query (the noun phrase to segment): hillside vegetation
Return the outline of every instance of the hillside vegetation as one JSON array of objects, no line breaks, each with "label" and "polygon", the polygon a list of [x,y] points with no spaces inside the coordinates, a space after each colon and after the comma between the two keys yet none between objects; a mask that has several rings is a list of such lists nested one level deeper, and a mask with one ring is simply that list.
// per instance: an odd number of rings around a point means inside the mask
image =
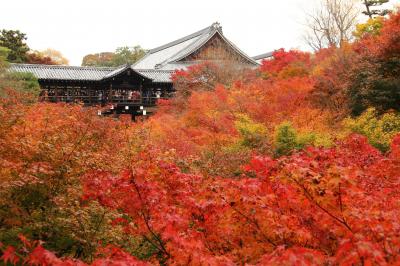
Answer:
[{"label": "hillside vegetation", "polygon": [[381,26],[376,31],[360,30],[356,41],[310,53],[295,50],[275,52],[273,60],[266,61],[257,69],[243,71],[209,62],[176,72],[173,77],[177,93],[176,99],[160,101],[157,113],[145,121],[135,123],[96,116],[96,110],[76,105],[37,102],[32,92],[37,90],[30,78],[11,78],[3,63],[0,82],[0,239],[1,260],[6,264],[54,265],[398,265],[400,256],[400,13],[380,20]]}]

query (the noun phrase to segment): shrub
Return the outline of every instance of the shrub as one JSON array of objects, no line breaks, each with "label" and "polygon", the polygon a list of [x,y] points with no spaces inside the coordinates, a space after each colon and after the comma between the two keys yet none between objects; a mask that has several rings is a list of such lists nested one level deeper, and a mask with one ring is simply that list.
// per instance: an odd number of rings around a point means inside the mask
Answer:
[{"label": "shrub", "polygon": [[37,79],[33,74],[29,73],[6,73],[6,75],[4,75],[4,80],[3,78],[0,82],[0,87],[6,88],[10,88],[22,93],[26,93],[31,95],[32,96],[37,99],[39,95],[40,91],[40,87]]},{"label": "shrub", "polygon": [[331,136],[328,134],[310,131],[303,132],[299,132],[294,128],[290,122],[283,122],[277,126],[276,130],[274,147],[275,145],[275,156],[289,155],[293,150],[300,150],[304,148],[309,145],[312,145],[316,147],[330,147],[332,144]]},{"label": "shrub", "polygon": [[254,122],[246,115],[240,114],[235,122],[235,126],[238,131],[240,135],[240,140],[239,142],[241,146],[249,148],[257,148],[262,146],[267,140],[267,128],[263,124]]},{"label": "shrub", "polygon": [[276,130],[275,141],[275,155],[278,156],[287,155],[289,154],[296,148],[297,144],[297,133],[295,129],[293,127],[290,122],[285,122],[277,126]]},{"label": "shrub", "polygon": [[37,78],[33,74],[29,73],[11,73],[7,71],[9,65],[7,61],[7,57],[10,50],[4,47],[0,47],[0,97],[13,97],[13,95],[10,95],[9,90],[15,91],[19,93],[23,93],[27,95],[26,102],[32,102],[33,99],[37,99],[39,95],[40,91],[40,87]]},{"label": "shrub", "polygon": [[390,144],[393,138],[396,134],[400,132],[400,115],[397,113],[386,113],[380,116],[374,108],[368,108],[363,114],[356,118],[348,118],[343,121],[345,129],[351,132],[361,134],[367,137],[370,144],[382,151],[386,151],[390,148]]}]

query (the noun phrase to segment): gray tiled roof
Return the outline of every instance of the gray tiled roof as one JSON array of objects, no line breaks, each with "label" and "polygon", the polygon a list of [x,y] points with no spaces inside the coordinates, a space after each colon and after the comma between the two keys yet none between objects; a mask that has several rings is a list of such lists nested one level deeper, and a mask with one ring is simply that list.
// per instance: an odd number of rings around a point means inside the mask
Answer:
[{"label": "gray tiled roof", "polygon": [[10,70],[17,72],[26,72],[31,73],[39,79],[67,80],[90,81],[98,81],[102,79],[105,75],[115,70],[115,68],[105,67],[90,67],[68,66],[51,65],[29,64],[10,64]]},{"label": "gray tiled roof", "polygon": [[[99,81],[107,79],[117,75],[127,69],[132,67],[128,65],[124,65],[120,67],[99,67],[67,66],[51,65],[29,64],[10,64],[10,71],[17,72],[26,72],[31,73],[40,80],[56,80],[91,81]],[[171,82],[170,79],[171,71],[161,70],[138,70],[134,69],[134,71],[146,78],[150,79],[154,82]]]},{"label": "gray tiled roof", "polygon": [[133,69],[174,69],[171,65],[181,67],[181,60],[188,56],[199,49],[211,39],[214,35],[218,34],[235,52],[239,54],[249,63],[253,65],[259,65],[256,61],[244,53],[223,35],[221,27],[219,23],[215,23],[210,26],[199,31],[177,40],[151,50],[140,60],[133,65]]},{"label": "gray tiled roof", "polygon": [[151,51],[146,54],[143,58],[133,65],[133,68],[138,69],[155,69],[157,65],[159,65],[166,60],[182,50],[183,49],[199,38],[199,36],[184,41],[176,44],[176,45],[171,46],[153,53]]},{"label": "gray tiled roof", "polygon": [[272,59],[273,57],[273,53],[274,55],[275,51],[271,51],[271,52],[264,53],[256,56],[251,57],[259,63],[263,60],[266,59]]},{"label": "gray tiled roof", "polygon": [[211,31],[214,24],[212,25],[207,27],[203,29],[191,34],[184,37],[168,43],[158,47],[154,48],[149,51],[151,53],[155,53],[165,49],[187,41],[193,39],[202,35],[206,33]]},{"label": "gray tiled roof", "polygon": [[155,82],[166,83],[171,82],[171,75],[174,71],[163,70],[145,69],[141,69],[139,70],[135,70],[139,73],[153,80],[153,82]]}]

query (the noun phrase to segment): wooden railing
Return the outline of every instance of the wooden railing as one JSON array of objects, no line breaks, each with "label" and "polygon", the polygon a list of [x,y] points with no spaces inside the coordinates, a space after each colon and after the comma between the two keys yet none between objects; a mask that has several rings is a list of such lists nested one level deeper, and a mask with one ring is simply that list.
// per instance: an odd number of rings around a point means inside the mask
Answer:
[{"label": "wooden railing", "polygon": [[145,97],[135,98],[124,96],[114,96],[109,99],[108,97],[90,96],[41,96],[40,99],[41,101],[56,102],[76,103],[80,102],[91,105],[98,105],[112,103],[110,104],[135,105],[157,105],[157,100],[162,99],[170,99],[170,97]]}]

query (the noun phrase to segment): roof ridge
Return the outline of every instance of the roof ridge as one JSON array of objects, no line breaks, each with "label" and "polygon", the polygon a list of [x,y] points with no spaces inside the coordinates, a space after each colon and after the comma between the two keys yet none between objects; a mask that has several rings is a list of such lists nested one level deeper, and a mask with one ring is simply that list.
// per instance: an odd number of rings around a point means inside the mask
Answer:
[{"label": "roof ridge", "polygon": [[41,64],[37,64],[19,63],[10,63],[10,65],[18,66],[22,66],[36,68],[41,68],[46,67],[50,68],[67,69],[82,69],[101,70],[113,70],[121,68],[123,66],[113,67],[109,67],[89,66],[77,66],[61,65],[57,65]]},{"label": "roof ridge", "polygon": [[156,69],[134,69],[135,71],[142,72],[140,71],[145,72],[158,72],[156,71],[161,72],[173,72],[174,70]]},{"label": "roof ridge", "polygon": [[213,29],[214,24],[212,25],[207,27],[203,29],[176,40],[163,45],[152,49],[149,52],[149,54],[157,52],[186,41],[199,36],[212,29]]}]

